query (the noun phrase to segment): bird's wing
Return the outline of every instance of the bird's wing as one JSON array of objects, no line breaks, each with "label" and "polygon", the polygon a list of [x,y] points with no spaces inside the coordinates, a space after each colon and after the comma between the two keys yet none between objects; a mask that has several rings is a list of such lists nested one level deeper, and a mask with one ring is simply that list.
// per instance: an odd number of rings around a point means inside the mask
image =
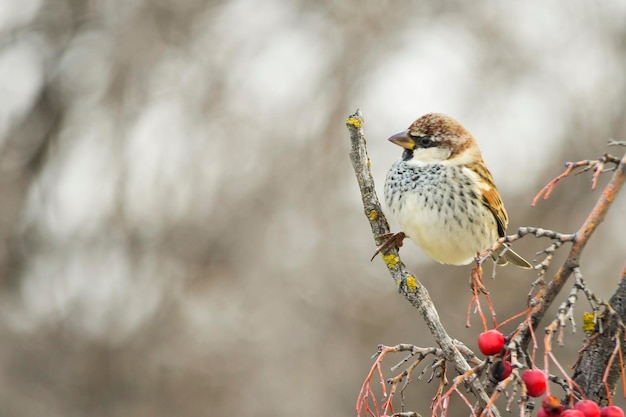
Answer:
[{"label": "bird's wing", "polygon": [[478,175],[478,177],[482,180],[479,186],[482,193],[482,201],[485,206],[488,207],[496,219],[498,227],[498,235],[501,237],[505,236],[506,228],[508,224],[508,216],[494,182],[492,175],[482,160],[468,166],[468,168]]},{"label": "bird's wing", "polygon": [[[508,216],[494,182],[493,178],[483,161],[480,161],[467,167],[472,170],[480,180],[479,187],[482,193],[482,202],[491,211],[495,218],[498,226],[498,233],[499,237],[504,237],[508,221]],[[497,263],[504,265],[509,261],[517,266],[528,269],[532,268],[532,265],[509,247],[504,256]]]}]

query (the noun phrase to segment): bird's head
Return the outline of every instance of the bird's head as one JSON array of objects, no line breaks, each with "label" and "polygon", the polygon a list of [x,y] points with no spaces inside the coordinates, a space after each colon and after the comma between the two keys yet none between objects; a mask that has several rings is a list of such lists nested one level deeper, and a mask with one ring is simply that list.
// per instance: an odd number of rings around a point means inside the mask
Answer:
[{"label": "bird's head", "polygon": [[471,163],[481,159],[480,151],[474,138],[457,120],[447,115],[436,113],[429,113],[419,118],[406,130],[391,136],[389,140],[405,149],[403,156],[404,160],[422,164],[437,163],[464,164]]}]

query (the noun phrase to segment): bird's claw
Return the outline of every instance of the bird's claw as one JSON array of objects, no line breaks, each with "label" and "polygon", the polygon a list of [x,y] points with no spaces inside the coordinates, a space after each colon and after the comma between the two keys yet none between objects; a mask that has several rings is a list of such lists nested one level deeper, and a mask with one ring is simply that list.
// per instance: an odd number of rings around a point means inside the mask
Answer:
[{"label": "bird's claw", "polygon": [[489,294],[489,293],[483,283],[482,278],[482,269],[481,264],[477,262],[471,272],[470,277],[470,286],[472,291],[475,295],[479,293],[485,294]]},{"label": "bird's claw", "polygon": [[388,233],[380,235],[376,238],[381,239],[385,239],[383,243],[379,246],[373,255],[371,261],[380,253],[385,253],[394,247],[398,249],[403,245],[403,241],[406,237],[405,232],[399,232],[395,233]]}]

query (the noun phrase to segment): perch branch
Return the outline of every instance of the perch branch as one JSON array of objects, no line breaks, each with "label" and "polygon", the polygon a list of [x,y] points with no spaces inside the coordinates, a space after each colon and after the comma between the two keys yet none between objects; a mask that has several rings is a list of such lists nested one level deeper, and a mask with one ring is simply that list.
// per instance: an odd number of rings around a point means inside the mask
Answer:
[{"label": "perch branch", "polygon": [[[398,287],[400,292],[419,312],[437,343],[441,348],[446,361],[453,366],[457,373],[461,375],[470,373],[471,368],[444,328],[434,305],[427,290],[417,278],[409,272],[400,258],[396,248],[391,248],[382,258],[391,276]],[[381,244],[379,237],[386,234],[390,233],[389,226],[376,193],[375,185],[370,168],[371,163],[366,148],[366,140],[362,127],[363,123],[362,112],[358,110],[347,118],[346,125],[350,134],[351,146],[350,157],[357,179],[361,194],[365,214],[368,220],[377,245]],[[475,411],[478,415],[489,401],[489,397],[478,379],[474,379],[469,385],[472,392],[478,400],[480,405]],[[495,417],[499,417],[500,413],[494,406],[491,411]]]}]

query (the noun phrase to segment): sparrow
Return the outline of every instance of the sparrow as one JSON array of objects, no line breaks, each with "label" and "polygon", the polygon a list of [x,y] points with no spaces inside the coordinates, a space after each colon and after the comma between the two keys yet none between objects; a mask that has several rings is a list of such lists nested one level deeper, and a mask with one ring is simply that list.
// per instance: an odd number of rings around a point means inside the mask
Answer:
[{"label": "sparrow", "polygon": [[[455,119],[444,114],[430,113],[415,120],[408,129],[389,137],[390,141],[404,148],[402,158],[393,164],[387,175],[384,190],[386,203],[398,222],[402,231],[389,239],[399,246],[406,235],[433,259],[441,264],[462,265],[469,264],[494,244],[497,239],[504,236],[508,222],[508,216],[492,176],[483,159],[475,138]],[[532,265],[508,247],[498,264],[511,263],[523,268],[532,268]]]}]

